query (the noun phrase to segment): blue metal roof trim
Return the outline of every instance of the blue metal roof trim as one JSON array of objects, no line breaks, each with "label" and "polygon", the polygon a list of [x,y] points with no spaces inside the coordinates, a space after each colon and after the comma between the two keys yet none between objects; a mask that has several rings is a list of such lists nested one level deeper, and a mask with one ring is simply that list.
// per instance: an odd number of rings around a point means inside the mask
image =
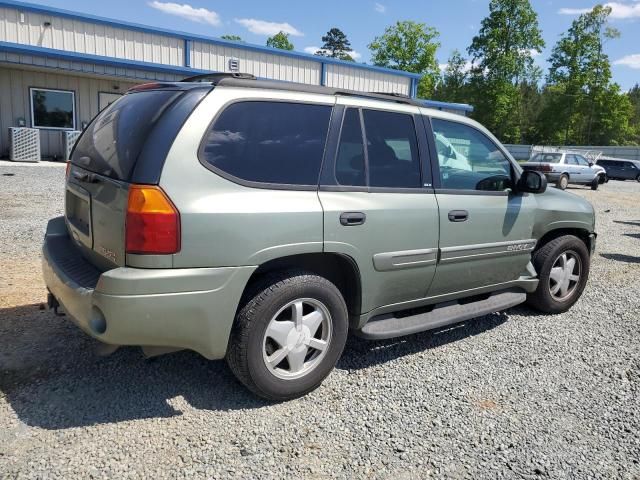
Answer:
[{"label": "blue metal roof trim", "polygon": [[242,42],[236,42],[218,38],[161,28],[157,28],[135,23],[115,20],[89,14],[82,14],[63,9],[12,0],[0,0],[0,7],[8,7],[45,14],[51,14],[84,21],[90,21],[120,28],[126,28],[147,33],[166,35],[187,40],[196,40],[204,42],[283,56],[287,56],[327,64],[335,64],[347,67],[352,67],[412,78],[421,78],[423,75],[389,68],[373,66],[326,57],[320,57],[306,53],[289,51],[253,44]]},{"label": "blue metal roof trim", "polygon": [[468,112],[474,112],[474,107],[468,104],[456,103],[452,103],[433,100],[417,99],[419,101],[423,103],[426,107],[440,109],[446,108],[452,110],[458,110]]},{"label": "blue metal roof trim", "polygon": [[126,68],[150,71],[180,75],[190,76],[201,73],[211,73],[211,72],[187,67],[175,66],[130,60],[122,59],[115,59],[111,57],[77,53],[43,47],[31,46],[26,45],[0,41],[0,51],[17,54],[49,57],[74,62],[94,63],[109,66],[116,68]]}]

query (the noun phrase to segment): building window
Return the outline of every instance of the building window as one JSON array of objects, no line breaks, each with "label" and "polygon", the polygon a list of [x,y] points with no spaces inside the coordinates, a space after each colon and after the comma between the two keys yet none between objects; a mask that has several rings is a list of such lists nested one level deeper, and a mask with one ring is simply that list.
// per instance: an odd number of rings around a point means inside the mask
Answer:
[{"label": "building window", "polygon": [[30,88],[32,127],[37,128],[62,129],[75,129],[75,94],[71,91],[56,90],[39,88]]}]

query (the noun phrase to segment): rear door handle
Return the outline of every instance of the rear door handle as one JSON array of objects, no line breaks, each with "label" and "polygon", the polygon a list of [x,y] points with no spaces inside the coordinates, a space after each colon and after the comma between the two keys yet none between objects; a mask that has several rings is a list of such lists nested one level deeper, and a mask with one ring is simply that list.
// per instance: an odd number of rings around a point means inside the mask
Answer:
[{"label": "rear door handle", "polygon": [[449,221],[454,222],[462,222],[467,220],[469,215],[467,210],[453,210],[448,213],[448,217]]},{"label": "rear door handle", "polygon": [[344,226],[355,226],[364,224],[366,220],[366,214],[362,212],[343,212],[340,216],[340,223]]}]

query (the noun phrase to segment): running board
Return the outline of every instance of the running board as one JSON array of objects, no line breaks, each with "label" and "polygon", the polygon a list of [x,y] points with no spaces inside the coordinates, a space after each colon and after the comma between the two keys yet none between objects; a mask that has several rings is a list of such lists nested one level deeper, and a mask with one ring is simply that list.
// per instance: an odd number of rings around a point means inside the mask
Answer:
[{"label": "running board", "polygon": [[355,333],[365,339],[376,340],[385,339],[408,335],[445,326],[506,309],[522,303],[526,300],[526,294],[520,291],[506,290],[501,292],[497,292],[484,299],[462,304],[457,301],[452,301],[435,305],[430,311],[410,316],[398,317],[393,314],[386,314],[374,317],[360,330]]}]

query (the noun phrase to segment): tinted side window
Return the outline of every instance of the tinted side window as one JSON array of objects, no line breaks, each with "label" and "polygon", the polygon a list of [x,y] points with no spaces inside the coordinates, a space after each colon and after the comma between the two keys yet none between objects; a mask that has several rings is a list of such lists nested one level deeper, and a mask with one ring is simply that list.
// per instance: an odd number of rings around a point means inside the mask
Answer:
[{"label": "tinted side window", "polygon": [[293,185],[317,185],[331,111],[331,106],[278,102],[247,101],[231,104],[220,115],[205,137],[201,156],[202,160],[230,175],[247,181]]},{"label": "tinted side window", "polygon": [[347,186],[366,186],[366,177],[364,153],[364,148],[359,111],[358,109],[350,108],[346,110],[343,121],[335,168],[336,179],[339,184]]},{"label": "tinted side window", "polygon": [[575,155],[576,162],[580,165],[583,166],[589,166],[589,161],[580,155]]},{"label": "tinted side window", "polygon": [[421,184],[420,173],[420,166],[414,122],[411,115],[399,113],[373,110],[363,110],[369,171],[369,184],[373,187],[420,188]]},{"label": "tinted side window", "polygon": [[446,189],[502,191],[512,186],[510,162],[500,150],[486,135],[472,127],[461,123],[437,119],[432,119],[432,124],[438,155],[441,186]]},{"label": "tinted side window", "polygon": [[580,164],[579,163],[575,155],[571,154],[567,154],[566,157],[565,164],[576,165]]}]

